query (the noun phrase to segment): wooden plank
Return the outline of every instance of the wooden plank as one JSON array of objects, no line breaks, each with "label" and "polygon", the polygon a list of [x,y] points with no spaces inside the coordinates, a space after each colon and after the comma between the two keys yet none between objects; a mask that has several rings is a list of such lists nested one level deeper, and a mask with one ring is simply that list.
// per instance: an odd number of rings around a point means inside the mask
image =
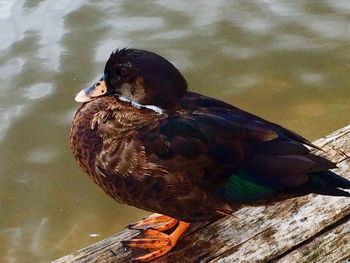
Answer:
[{"label": "wooden plank", "polygon": [[304,244],[276,260],[271,261],[274,263],[284,263],[293,262],[306,263],[310,262],[327,263],[331,262],[333,263],[350,261],[350,215],[343,220],[340,221],[340,224],[334,227],[330,227],[328,230],[323,233],[312,239],[311,242]]},{"label": "wooden plank", "polygon": [[[308,249],[307,244],[312,247],[313,242],[322,242],[322,237],[334,238],[328,242],[337,242],[338,245],[327,245],[320,255],[325,254],[333,263],[350,257],[350,250],[345,244],[348,239],[346,232],[350,228],[339,226],[335,233],[341,233],[335,238],[331,232],[320,236],[320,233],[343,219],[345,225],[349,224],[350,206],[350,198],[309,195],[305,197],[288,200],[269,207],[249,207],[239,210],[231,216],[224,217],[203,227],[205,224],[195,224],[188,235],[183,238],[174,251],[153,262],[178,262],[180,258],[182,262],[267,262],[275,259],[279,262],[296,262],[288,260],[303,254]],[[138,232],[131,230],[127,230],[55,261],[55,263],[70,262],[130,262],[130,254],[122,246],[119,241],[129,239]],[[338,163],[339,168],[334,171],[350,180],[350,125],[314,142],[328,153],[317,152]],[[318,262],[318,258],[310,256],[308,262]],[[294,248],[304,242],[305,250],[300,250],[304,247]],[[312,238],[319,234],[318,238]],[[340,250],[345,252],[338,254]]]}]

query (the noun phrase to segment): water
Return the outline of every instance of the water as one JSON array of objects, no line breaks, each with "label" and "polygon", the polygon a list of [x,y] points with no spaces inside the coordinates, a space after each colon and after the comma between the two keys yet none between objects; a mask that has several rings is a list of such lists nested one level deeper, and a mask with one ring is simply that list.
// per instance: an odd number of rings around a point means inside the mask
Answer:
[{"label": "water", "polygon": [[350,2],[346,0],[282,1],[277,0],[225,1],[115,1],[104,1],[32,0],[12,1],[0,0],[0,7],[0,194],[0,262],[45,262],[60,257],[121,230],[125,225],[142,217],[146,212],[123,206],[111,200],[82,174],[69,149],[68,135],[72,116],[79,105],[74,102],[74,94],[100,77],[106,60],[113,49],[124,46],[153,50],[171,60],[186,76],[191,90],[224,100],[290,128],[311,139],[315,139],[348,124],[350,120],[350,85]]}]

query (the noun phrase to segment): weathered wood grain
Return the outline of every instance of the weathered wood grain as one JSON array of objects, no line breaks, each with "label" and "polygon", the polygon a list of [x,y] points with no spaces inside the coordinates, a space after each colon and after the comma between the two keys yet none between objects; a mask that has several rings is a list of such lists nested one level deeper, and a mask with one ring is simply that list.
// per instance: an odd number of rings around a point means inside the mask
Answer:
[{"label": "weathered wood grain", "polygon": [[302,245],[296,249],[273,261],[273,263],[280,263],[295,262],[306,263],[310,262],[327,263],[331,262],[333,263],[342,262],[346,262],[347,258],[350,263],[350,216],[348,216],[340,221],[338,225],[328,228],[324,232],[312,239],[312,241],[304,245]]},{"label": "weathered wood grain", "polygon": [[[344,262],[350,258],[350,198],[309,195],[305,197],[292,199],[272,206],[251,207],[242,209],[230,216],[225,217],[211,223],[194,225],[189,233],[183,238],[174,251],[154,262],[182,262],[296,262]],[[130,254],[122,246],[119,241],[129,239],[138,231],[126,230],[97,243],[55,261],[55,263],[72,262],[130,262]],[[339,168],[334,171],[350,180],[350,125],[314,142],[326,152],[316,151],[320,154],[338,163]]]}]

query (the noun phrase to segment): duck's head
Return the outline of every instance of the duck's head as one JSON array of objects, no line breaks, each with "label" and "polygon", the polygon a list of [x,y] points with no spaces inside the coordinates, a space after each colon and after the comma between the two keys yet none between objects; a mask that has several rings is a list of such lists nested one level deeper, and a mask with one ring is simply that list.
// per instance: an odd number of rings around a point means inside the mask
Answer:
[{"label": "duck's head", "polygon": [[186,81],[179,71],[168,61],[155,53],[143,50],[133,49],[121,49],[113,52],[110,56],[105,66],[103,77],[92,86],[81,91],[76,95],[75,100],[78,102],[87,102],[102,96],[112,96],[116,95],[125,100],[129,100],[138,104],[145,105],[152,105],[164,110],[170,111],[175,109],[180,99],[187,90],[187,85]]}]

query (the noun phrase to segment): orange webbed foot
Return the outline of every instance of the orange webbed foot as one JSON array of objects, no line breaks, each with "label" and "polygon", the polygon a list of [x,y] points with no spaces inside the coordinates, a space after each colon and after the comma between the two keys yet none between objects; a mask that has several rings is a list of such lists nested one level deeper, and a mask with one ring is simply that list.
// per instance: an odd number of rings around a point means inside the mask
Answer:
[{"label": "orange webbed foot", "polygon": [[174,227],[178,222],[178,220],[168,216],[156,213],[142,220],[128,225],[128,228],[140,230],[152,229],[160,231],[165,231],[170,229]]},{"label": "orange webbed foot", "polygon": [[[134,238],[130,240],[121,242],[125,245],[133,250],[132,251],[134,257],[133,262],[147,262],[154,259],[159,257],[167,253],[174,247],[181,236],[185,233],[188,228],[190,224],[170,217],[158,214],[155,214],[143,220],[133,224],[129,225],[129,229],[130,228],[141,230],[140,234]],[[178,222],[178,224],[173,232],[169,234],[161,233],[174,227]]]}]

